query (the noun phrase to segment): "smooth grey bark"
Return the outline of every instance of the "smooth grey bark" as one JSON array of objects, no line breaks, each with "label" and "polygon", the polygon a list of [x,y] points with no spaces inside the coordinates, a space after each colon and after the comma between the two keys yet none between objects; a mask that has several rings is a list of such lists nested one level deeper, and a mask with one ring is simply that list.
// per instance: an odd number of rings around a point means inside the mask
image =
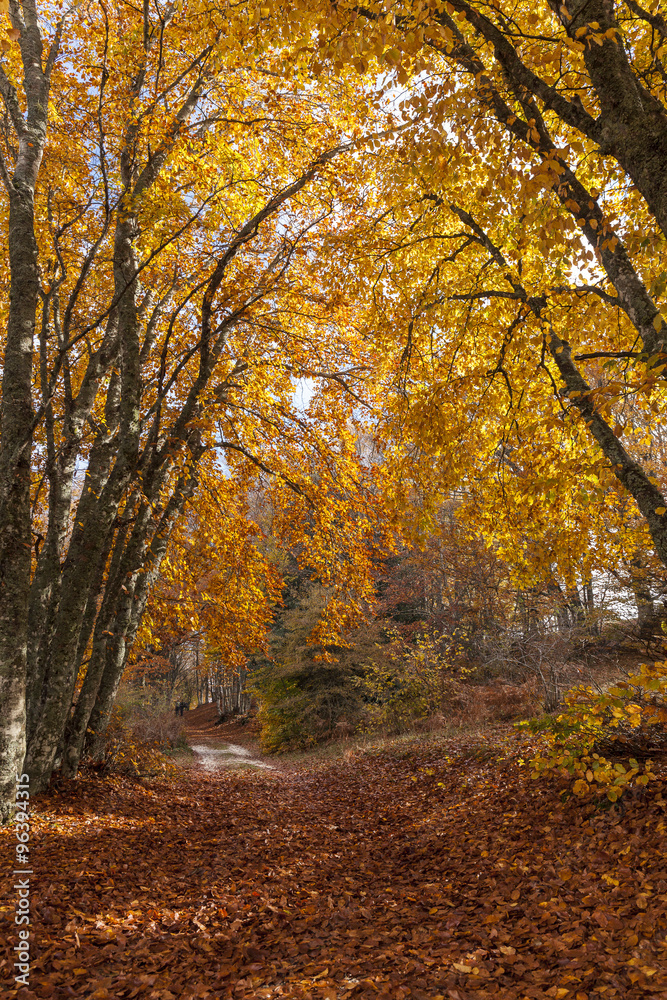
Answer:
[{"label": "smooth grey bark", "polygon": [[[120,172],[124,190],[117,206],[113,258],[114,296],[105,340],[91,360],[77,403],[85,389],[90,388],[90,406],[79,405],[76,426],[70,414],[68,441],[76,454],[84,421],[88,419],[99,379],[115,360],[120,374],[111,376],[113,432],[102,432],[95,442],[64,565],[50,591],[43,590],[35,602],[43,623],[31,668],[29,707],[30,727],[24,767],[30,775],[33,793],[44,789],[50,777],[69,713],[84,647],[82,632],[91,627],[92,591],[122,499],[140,469],[142,371],[143,350],[156,333],[149,328],[143,346],[141,339],[141,288],[134,242],[140,231],[136,207],[158,177],[182,129],[198,102],[203,82],[201,71],[207,49],[193,65],[196,77],[163,140],[142,171],[137,170],[138,121],[131,121],[126,131],[120,155]],[[165,474],[173,454],[173,443],[187,436],[187,416],[182,420],[154,463],[157,476]],[[138,102],[145,84],[145,66],[140,66],[132,83],[130,104]],[[146,35],[146,52],[156,42],[157,34]],[[92,258],[89,253],[82,270],[90,269]],[[62,492],[63,508],[69,513],[67,498]],[[68,483],[67,475],[60,482]]]},{"label": "smooth grey bark", "polygon": [[[133,243],[139,232],[136,210],[127,210],[157,177],[169,151],[169,143],[156,156],[161,161],[152,163],[135,184],[134,167],[137,128],[133,124],[127,131],[121,157],[121,176],[127,192],[118,207],[114,241],[114,303],[104,342],[91,361],[92,372],[78,396],[90,385],[90,393],[79,407],[76,424],[70,414],[68,446],[76,459],[84,420],[88,417],[100,377],[113,361],[118,359],[120,375],[114,375],[110,388],[112,428],[107,428],[96,440],[64,565],[52,590],[45,620],[49,627],[41,629],[41,641],[30,673],[30,734],[25,763],[34,792],[47,785],[69,712],[82,654],[81,632],[90,606],[90,591],[103,559],[105,542],[109,537],[124,494],[138,468],[141,421],[141,346],[139,310],[141,287],[138,278],[138,264]],[[69,469],[60,472],[65,488],[60,490],[61,509],[69,515],[71,492]],[[176,119],[180,124],[193,108],[200,88],[196,84]],[[139,96],[144,81],[141,71],[135,81],[135,98]],[[54,534],[63,527],[60,519],[54,526]],[[41,594],[37,604],[42,611],[45,602]]]},{"label": "smooth grey bark", "polygon": [[46,139],[51,74],[59,50],[62,22],[44,64],[42,38],[33,0],[25,0],[20,6],[14,2],[9,9],[13,28],[19,30],[24,83],[25,114],[15,86],[0,65],[0,91],[6,115],[14,131],[17,149],[12,169],[0,157],[0,173],[9,200],[9,244],[10,300],[3,368],[0,429],[0,822],[7,822],[13,813],[16,773],[21,772],[25,746],[25,684],[27,668],[27,618],[31,563],[31,530],[30,481],[34,416],[32,394],[33,340],[35,336],[40,287],[34,212],[35,189]]},{"label": "smooth grey bark", "polygon": [[2,386],[2,420],[0,462],[0,480],[2,487],[0,498],[0,711],[3,721],[0,737],[0,821],[8,821],[15,789],[16,774],[21,773],[25,746],[25,681],[27,665],[27,614],[31,559],[30,476],[33,411],[31,393],[32,345],[38,298],[37,248],[34,234],[33,189],[23,182],[14,181],[10,195],[10,249],[11,297]]},{"label": "smooth grey bark", "polygon": [[197,484],[196,466],[204,451],[203,445],[192,444],[190,469],[180,479],[165,509],[152,538],[148,538],[145,530],[138,530],[130,540],[120,566],[116,586],[109,589],[109,601],[99,621],[107,629],[96,628],[95,644],[92,658],[68,729],[63,766],[64,776],[75,776],[85,746],[92,757],[103,753],[103,740],[129,651],[136,636],[147,601],[165,555],[172,530],[186,502],[193,494]]},{"label": "smooth grey bark", "polygon": [[[315,158],[301,176],[274,196],[231,235],[205,277],[177,274],[152,296],[158,302],[150,318],[151,296],[142,293],[136,247],[143,199],[161,173],[176,143],[184,142],[184,127],[201,110],[200,99],[215,75],[208,61],[214,45],[206,46],[176,81],[166,79],[162,62],[151,78],[145,59],[129,86],[127,125],[117,163],[112,171],[102,116],[107,55],[104,49],[100,82],[99,152],[95,169],[100,195],[90,214],[92,239],[77,273],[64,282],[75,256],[60,247],[61,228],[53,227],[54,282],[44,293],[39,358],[39,406],[31,399],[32,345],[38,302],[36,246],[29,233],[12,244],[30,263],[31,294],[20,298],[28,321],[12,318],[3,391],[3,449],[0,459],[7,496],[0,495],[0,545],[5,546],[2,571],[13,590],[0,609],[5,616],[0,648],[18,659],[3,659],[1,675],[17,685],[3,689],[1,748],[5,778],[23,755],[24,692],[27,684],[27,749],[23,769],[30,773],[32,794],[45,788],[61,747],[78,677],[86,689],[78,716],[71,716],[78,739],[94,691],[98,714],[106,714],[167,541],[168,531],[154,532],[161,510],[177,517],[182,489],[170,493],[169,484],[195,465],[198,448],[194,428],[202,413],[202,402],[224,348],[228,330],[268,295],[291,261],[293,246],[284,240],[255,286],[241,291],[229,310],[213,304],[231,260],[261,233],[261,227],[308,184],[326,162],[356,144],[336,147]],[[39,145],[21,118],[21,103],[0,69],[0,92],[17,135],[20,156],[41,158],[48,102],[44,87],[35,105],[36,81],[49,78],[55,46],[43,71],[34,4],[27,0],[20,9],[33,12],[20,25],[28,116],[41,109],[44,126]],[[30,590],[29,434],[41,419],[47,448],[44,480],[48,489],[48,522],[36,556],[36,569]],[[201,324],[191,328],[192,346],[185,361],[170,361],[167,344],[163,347],[157,401],[146,369],[157,335],[187,307],[194,314],[202,287]],[[145,107],[173,101],[172,121],[155,147],[145,146],[141,123]],[[159,44],[171,15],[159,16],[153,25],[145,6],[144,52]],[[182,407],[173,409],[184,365],[200,362]],[[242,363],[213,390],[218,402],[224,402],[227,381],[248,366]],[[128,504],[151,514],[123,527]],[[74,477],[83,457],[88,466],[79,500]],[[181,282],[187,285],[182,300],[167,317]],[[34,183],[28,186],[28,222],[32,223]],[[77,377],[70,378],[69,351],[77,363]],[[79,378],[83,350],[89,351],[83,378]],[[143,573],[139,560],[148,559],[152,568]],[[199,216],[197,211],[173,240]],[[8,192],[13,181],[2,173]],[[98,413],[105,394],[104,418]],[[199,123],[197,137],[209,126]],[[152,536],[155,550],[145,551]],[[12,15],[20,8],[10,0]],[[132,499],[136,487],[143,499]]]},{"label": "smooth grey bark", "polygon": [[[102,573],[99,580],[92,581],[86,611],[84,615],[77,653],[77,663],[82,665],[91,633],[93,637],[91,652],[85,667],[83,683],[65,730],[65,751],[63,757],[63,772],[65,776],[73,776],[76,772],[90,713],[104,667],[109,638],[113,633],[115,608],[112,595],[116,596],[122,582],[121,569],[125,545],[137,499],[136,493],[127,503],[117,532],[100,562]],[[107,584],[102,580],[104,567],[111,553]],[[72,768],[72,745],[77,746],[76,767]],[[97,608],[100,593],[103,594],[101,605]],[[116,631],[121,623],[119,619],[115,624]]]},{"label": "smooth grey bark", "polygon": [[[41,690],[48,650],[53,641],[61,586],[61,565],[67,542],[77,460],[84,432],[97,395],[100,379],[112,363],[117,353],[117,317],[115,309],[110,316],[102,346],[92,354],[75,401],[66,393],[63,440],[57,454],[53,440],[49,377],[46,368],[45,331],[41,338],[41,378],[47,436],[48,524],[30,589],[28,616],[29,633],[28,648],[28,715],[32,716],[37,705],[37,692]],[[109,446],[117,422],[115,413],[117,377],[112,373],[105,407],[106,429],[95,441],[89,464],[89,474],[95,477],[95,488],[99,491],[107,477],[113,453]],[[48,315],[45,311],[43,328],[48,325]],[[29,718],[28,730],[33,728]]]},{"label": "smooth grey bark", "polygon": [[[130,619],[138,572],[148,569],[143,565],[146,555],[146,533],[150,516],[148,506],[144,504],[138,509],[138,497],[134,497],[135,502],[129,504],[123,531],[117,536],[101,606],[96,620],[91,654],[81,690],[67,726],[63,773],[69,778],[76,774],[87,730],[102,678],[108,668],[112,672],[119,663],[121,672],[125,662],[126,637],[130,627]],[[134,525],[130,535],[130,521]]]},{"label": "smooth grey bark", "polygon": [[[83,648],[79,642],[91,584],[125,492],[137,476],[141,479],[143,496],[155,504],[170,470],[180,442],[186,445],[192,455],[192,425],[201,415],[201,397],[213,375],[229,331],[258,296],[254,288],[239,308],[214,327],[212,302],[228,266],[240,249],[256,236],[260,224],[275,214],[313,178],[320,166],[348,147],[336,147],[319,156],[297,180],[274,197],[241,228],[217,262],[203,296],[198,371],[183,405],[168,428],[159,431],[159,409],[141,452],[141,380],[137,269],[133,247],[137,221],[125,213],[117,226],[114,273],[116,287],[123,290],[117,297],[120,376],[119,430],[114,451],[115,463],[100,491],[89,468],[62,573],[59,601],[51,640],[39,668],[40,682],[30,714],[34,722],[24,767],[29,772],[34,790],[44,789],[49,780],[70,711]],[[98,693],[98,703],[115,695],[118,681],[117,672],[125,662],[128,632],[139,627],[135,611],[128,619],[124,611],[114,627],[114,647],[105,650],[105,669]],[[215,390],[219,400],[224,400],[226,381],[232,381],[240,368],[236,367]],[[77,748],[66,767],[71,774],[78,752]],[[84,713],[82,703],[82,714],[75,727],[79,737]],[[143,592],[151,574],[142,574],[147,582],[136,584]],[[96,685],[93,673],[85,698]],[[148,592],[136,605],[143,609]],[[95,717],[88,725],[100,728]],[[98,671],[100,661],[96,659],[93,670]],[[99,717],[107,718],[106,707]],[[103,476],[107,470],[100,459]],[[116,606],[120,615],[123,604]]]},{"label": "smooth grey bark", "polygon": [[85,616],[91,584],[95,577],[124,492],[130,481],[131,470],[117,463],[98,497],[87,475],[83,496],[77,509],[77,518],[62,571],[58,602],[52,634],[44,650],[44,660],[40,663],[39,678],[34,679],[34,700],[31,704],[31,730],[24,768],[31,775],[31,784],[37,792],[44,788],[50,776],[58,745],[70,707],[79,665],[77,659],[81,629]]}]

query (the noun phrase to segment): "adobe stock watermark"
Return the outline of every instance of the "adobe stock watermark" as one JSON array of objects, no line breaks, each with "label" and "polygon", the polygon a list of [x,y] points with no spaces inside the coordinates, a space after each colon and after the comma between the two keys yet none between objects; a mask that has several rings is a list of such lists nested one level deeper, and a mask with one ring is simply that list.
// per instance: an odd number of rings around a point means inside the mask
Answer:
[{"label": "adobe stock watermark", "polygon": [[25,986],[29,986],[30,962],[30,877],[33,873],[30,860],[29,791],[29,776],[26,774],[16,775],[16,804],[15,819],[16,841],[16,856],[14,873],[15,879],[14,889],[16,893],[15,916],[15,923],[18,927],[18,943],[14,948],[17,960],[13,963],[16,970],[15,981]]}]

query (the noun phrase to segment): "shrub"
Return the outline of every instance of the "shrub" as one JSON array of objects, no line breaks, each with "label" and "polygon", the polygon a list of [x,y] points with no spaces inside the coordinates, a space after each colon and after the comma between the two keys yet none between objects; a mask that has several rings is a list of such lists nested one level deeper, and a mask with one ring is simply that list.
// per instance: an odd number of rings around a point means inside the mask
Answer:
[{"label": "shrub", "polygon": [[475,696],[477,700],[481,700],[486,711],[486,718],[493,721],[508,722],[524,718],[529,714],[534,714],[539,708],[539,698],[536,692],[536,684],[533,678],[521,684],[514,684],[498,680],[491,684],[475,689]]},{"label": "shrub", "polygon": [[173,748],[180,738],[183,726],[182,718],[169,711],[159,712],[153,712],[143,709],[132,714],[129,724],[133,735],[139,740],[149,743],[154,743],[163,749]]},{"label": "shrub", "polygon": [[261,725],[261,742],[264,750],[271,753],[295,749],[303,749],[338,735],[343,730],[353,730],[361,711],[361,705],[357,689],[353,685],[354,671],[346,662],[318,663],[304,652],[294,663],[273,665],[257,675],[253,684],[261,697],[261,706],[258,714]]},{"label": "shrub", "polygon": [[180,738],[181,724],[168,713],[159,713],[152,715],[144,710],[135,716],[122,707],[115,706],[105,734],[105,754],[103,768],[106,772],[145,777],[172,774],[175,769],[173,762],[165,756],[164,751],[176,745]]},{"label": "shrub", "polygon": [[469,693],[459,679],[469,673],[468,668],[455,666],[461,650],[450,642],[444,644],[442,635],[418,634],[407,639],[396,630],[390,635],[391,641],[382,651],[382,655],[365,664],[363,678],[357,681],[368,701],[367,729],[381,728],[393,733],[407,732],[419,721],[445,711],[448,716],[463,714]]},{"label": "shrub", "polygon": [[569,775],[573,779],[572,792],[582,798],[590,792],[606,794],[608,800],[615,803],[630,785],[646,785],[652,776],[652,762],[646,759],[649,754],[667,748],[667,662],[658,662],[650,666],[642,664],[637,670],[605,691],[599,692],[588,686],[577,686],[565,696],[562,712],[518,724],[530,732],[543,734],[544,739],[540,753],[532,760],[534,778],[550,771]]}]

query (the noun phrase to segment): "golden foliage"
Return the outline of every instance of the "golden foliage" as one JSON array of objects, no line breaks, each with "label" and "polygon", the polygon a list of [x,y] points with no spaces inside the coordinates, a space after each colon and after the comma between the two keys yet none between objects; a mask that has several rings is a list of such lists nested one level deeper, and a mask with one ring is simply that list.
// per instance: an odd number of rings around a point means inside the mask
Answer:
[{"label": "golden foliage", "polygon": [[615,802],[629,786],[647,784],[652,776],[651,752],[665,748],[667,725],[667,662],[657,662],[652,665],[641,664],[640,668],[601,693],[586,685],[575,688],[565,696],[563,710],[554,716],[520,725],[532,731],[546,730],[546,744],[533,760],[534,776],[538,777],[546,771],[566,773],[573,778],[572,790],[575,795],[583,797],[591,791],[604,794],[610,802]]}]

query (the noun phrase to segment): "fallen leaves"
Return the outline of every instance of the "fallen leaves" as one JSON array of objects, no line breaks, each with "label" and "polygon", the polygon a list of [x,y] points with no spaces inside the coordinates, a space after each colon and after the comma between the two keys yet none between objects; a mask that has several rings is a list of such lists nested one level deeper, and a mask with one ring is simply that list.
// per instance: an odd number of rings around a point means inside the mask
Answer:
[{"label": "fallen leaves", "polygon": [[[659,996],[667,990],[664,956],[667,902],[667,877],[660,829],[666,805],[656,786],[618,811],[596,812],[576,799],[562,805],[556,786],[539,787],[513,765],[457,757],[454,747],[433,741],[407,754],[369,753],[299,772],[203,775],[145,786],[126,780],[84,779],[55,790],[34,817],[34,847],[38,868],[32,917],[36,938],[30,990],[6,994],[23,997],[177,998],[416,998],[528,1000]],[[9,968],[13,913],[7,906],[1,912],[5,932],[4,973]],[[424,768],[434,770],[440,784],[434,785]]]}]

